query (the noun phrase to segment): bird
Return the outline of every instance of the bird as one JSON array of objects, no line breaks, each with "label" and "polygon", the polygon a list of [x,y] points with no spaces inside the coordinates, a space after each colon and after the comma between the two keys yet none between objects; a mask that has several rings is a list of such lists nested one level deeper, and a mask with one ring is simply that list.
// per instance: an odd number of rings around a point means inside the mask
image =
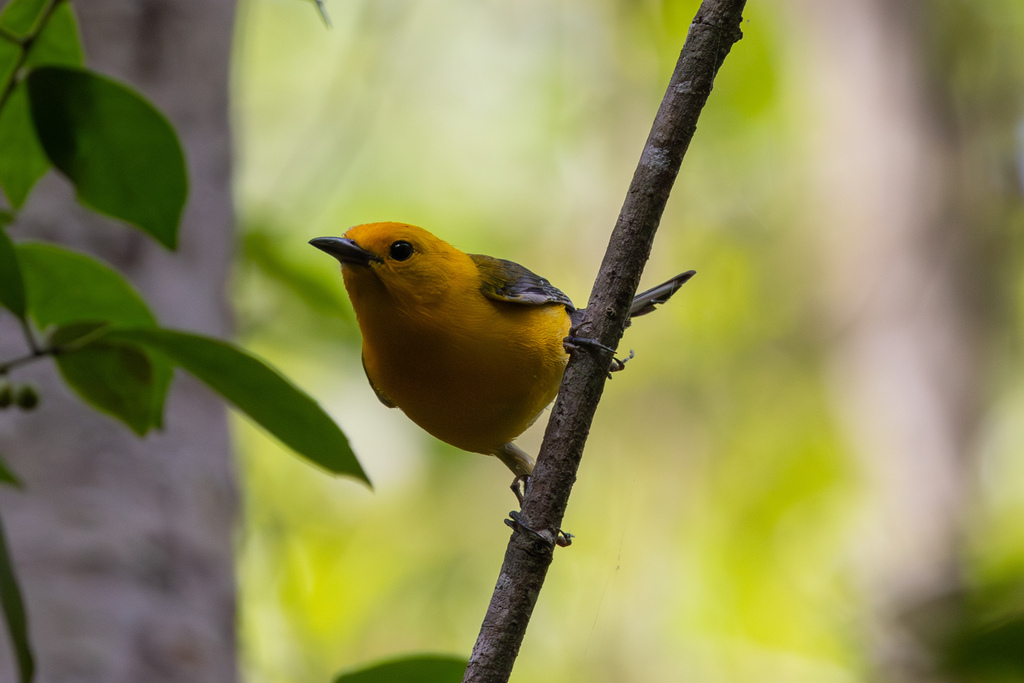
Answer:
[{"label": "bird", "polygon": [[[308,243],[338,260],[362,336],[362,365],[374,393],[384,406],[401,409],[415,424],[440,440],[465,451],[497,456],[518,478],[532,474],[534,459],[512,442],[533,423],[556,397],[571,349],[587,343],[612,351],[594,341],[573,335],[583,311],[549,281],[515,262],[484,255],[465,253],[418,226],[396,222],[379,222],[353,226],[341,236],[316,237]],[[646,315],[674,294],[696,272],[691,269],[634,297],[629,316]]]}]

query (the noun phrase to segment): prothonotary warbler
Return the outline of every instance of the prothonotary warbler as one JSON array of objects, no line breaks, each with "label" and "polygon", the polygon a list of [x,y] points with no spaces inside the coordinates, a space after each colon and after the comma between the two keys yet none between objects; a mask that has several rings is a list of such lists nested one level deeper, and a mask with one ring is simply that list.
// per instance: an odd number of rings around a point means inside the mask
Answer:
[{"label": "prothonotary warbler", "polygon": [[[400,408],[416,424],[440,440],[467,451],[496,456],[518,476],[531,474],[534,461],[513,442],[555,398],[569,357],[564,343],[580,314],[569,298],[545,279],[512,261],[462,252],[418,226],[385,221],[351,227],[343,237],[318,237],[309,243],[337,259],[363,336],[362,360],[369,382],[383,405]],[[645,314],[667,299],[695,273],[691,270],[635,297],[630,316]]]}]

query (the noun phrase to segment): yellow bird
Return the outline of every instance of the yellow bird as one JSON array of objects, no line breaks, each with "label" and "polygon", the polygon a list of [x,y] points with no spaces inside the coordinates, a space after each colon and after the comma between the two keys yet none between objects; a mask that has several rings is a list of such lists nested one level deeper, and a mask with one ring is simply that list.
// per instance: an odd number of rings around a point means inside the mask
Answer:
[{"label": "yellow bird", "polygon": [[[546,280],[514,262],[460,251],[418,226],[385,221],[351,227],[343,237],[318,237],[309,243],[338,260],[363,338],[363,365],[371,386],[384,406],[400,408],[416,424],[440,440],[467,451],[497,456],[517,476],[531,474],[534,461],[512,442],[533,423],[557,393],[568,358],[565,341],[583,311],[575,309],[570,299]],[[646,314],[665,301],[695,273],[691,270],[635,297],[630,316]]]}]

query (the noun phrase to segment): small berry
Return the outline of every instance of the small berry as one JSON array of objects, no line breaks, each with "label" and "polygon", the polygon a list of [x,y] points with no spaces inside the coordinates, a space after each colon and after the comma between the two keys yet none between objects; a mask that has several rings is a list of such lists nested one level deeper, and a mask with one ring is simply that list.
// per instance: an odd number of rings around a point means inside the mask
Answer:
[{"label": "small berry", "polygon": [[15,394],[14,400],[20,409],[28,411],[33,409],[39,404],[39,396],[35,389],[29,385],[22,385]]}]

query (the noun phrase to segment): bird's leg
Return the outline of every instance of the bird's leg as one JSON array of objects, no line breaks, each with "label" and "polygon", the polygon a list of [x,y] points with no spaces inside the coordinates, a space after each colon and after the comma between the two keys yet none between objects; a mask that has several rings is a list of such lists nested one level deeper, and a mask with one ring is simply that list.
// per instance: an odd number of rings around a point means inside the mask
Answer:
[{"label": "bird's leg", "polygon": [[630,350],[628,357],[624,359],[619,359],[614,356],[615,350],[601,343],[594,339],[583,337],[574,336],[571,329],[570,334],[563,341],[563,346],[566,351],[570,353],[581,348],[587,347],[593,349],[597,349],[609,352],[612,356],[609,369],[609,380],[611,377],[611,373],[623,370],[627,362],[634,357],[634,351]]},{"label": "bird's leg", "polygon": [[[524,476],[528,477],[532,472],[534,465],[534,461],[527,453],[511,442],[507,442],[490,453],[502,461],[517,478]],[[513,482],[513,488],[517,483]]]}]

